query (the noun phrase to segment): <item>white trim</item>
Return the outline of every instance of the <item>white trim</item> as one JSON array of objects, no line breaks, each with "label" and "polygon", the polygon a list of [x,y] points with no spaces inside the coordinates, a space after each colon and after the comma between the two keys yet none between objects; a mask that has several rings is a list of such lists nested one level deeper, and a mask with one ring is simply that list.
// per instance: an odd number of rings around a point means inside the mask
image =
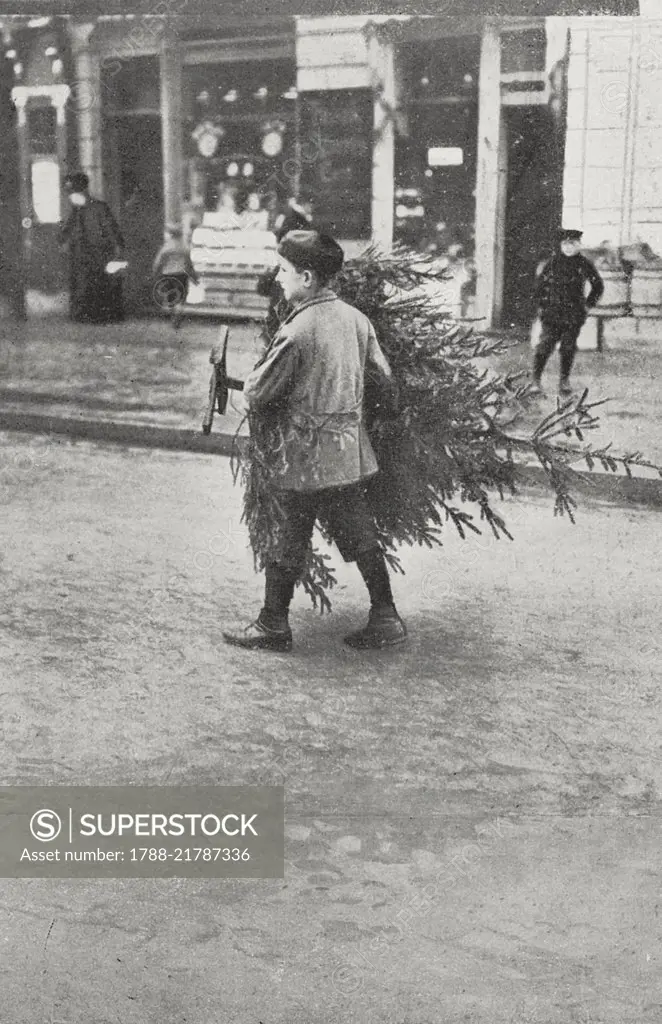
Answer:
[{"label": "white trim", "polygon": [[544,71],[523,72],[506,73],[502,73],[500,77],[501,83],[532,82],[546,81],[546,75]]},{"label": "white trim", "polygon": [[545,106],[548,102],[548,97],[545,93],[524,91],[522,92],[510,92],[501,95],[501,105],[505,107],[514,106],[532,106],[536,105]]},{"label": "white trim", "polygon": [[237,49],[206,42],[194,49],[188,49],[191,44],[186,43],[187,49],[183,52],[182,63],[186,66],[198,65],[240,63],[238,62],[278,59],[289,60],[294,64],[295,56],[293,47],[286,42],[274,39],[266,42],[255,41],[249,46]]},{"label": "white trim", "polygon": [[69,85],[60,83],[49,86],[16,86],[12,88],[12,99],[17,106],[24,105],[29,99],[37,97],[48,97],[53,101],[53,105],[57,107],[65,105],[70,93],[70,89]]}]

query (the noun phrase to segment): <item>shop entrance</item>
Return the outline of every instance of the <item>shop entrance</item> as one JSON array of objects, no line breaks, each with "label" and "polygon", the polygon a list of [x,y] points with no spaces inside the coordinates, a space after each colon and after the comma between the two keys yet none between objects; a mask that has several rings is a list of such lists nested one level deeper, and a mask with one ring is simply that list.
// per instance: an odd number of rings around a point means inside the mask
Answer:
[{"label": "shop entrance", "polygon": [[129,316],[154,314],[151,273],[152,262],[163,241],[163,222],[161,128],[160,116],[150,114],[121,114],[107,121],[107,141],[113,153],[108,165],[112,172],[106,191],[112,210],[118,221],[125,240],[129,268],[124,286],[125,308]]},{"label": "shop entrance", "polygon": [[163,241],[163,179],[160,98],[160,70],[158,57],[137,57],[125,60],[119,73],[106,72],[103,82],[104,113],[102,138],[103,144],[104,193],[124,236],[129,267],[124,286],[125,309],[129,316],[154,314],[155,307],[152,295],[151,265],[155,255]]},{"label": "shop entrance", "polygon": [[18,156],[16,115],[11,96],[13,81],[13,72],[10,62],[6,60],[0,68],[0,130],[6,142],[0,172],[0,223],[2,230],[0,234],[0,292],[15,315],[22,318],[25,314],[25,286],[20,201],[20,173]]},{"label": "shop entrance", "polygon": [[562,199],[562,183],[563,163],[556,122],[547,105],[504,107],[502,125],[506,134],[507,176],[502,314],[502,327],[529,327],[535,313],[532,296],[537,265],[553,253],[555,232],[560,226]]}]

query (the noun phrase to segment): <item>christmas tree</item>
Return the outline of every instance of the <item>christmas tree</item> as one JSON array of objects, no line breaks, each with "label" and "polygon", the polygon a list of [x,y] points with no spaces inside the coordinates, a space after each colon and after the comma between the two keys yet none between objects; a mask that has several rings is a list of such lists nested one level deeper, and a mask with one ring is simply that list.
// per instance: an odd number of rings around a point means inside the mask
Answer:
[{"label": "christmas tree", "polygon": [[[621,465],[629,476],[633,465],[650,465],[639,452],[615,457],[609,446],[599,449],[585,442],[585,434],[597,427],[596,404],[587,402],[588,394],[562,402],[527,436],[519,436],[505,423],[514,404],[525,407],[532,401],[529,384],[519,376],[495,375],[484,362],[503,348],[503,342],[483,337],[456,321],[425,286],[443,276],[431,259],[399,246],[387,255],[373,248],[346,264],[332,286],[340,297],[363,312],[373,323],[380,344],[392,368],[399,394],[397,415],[383,413],[378,406],[366,408],[366,421],[380,470],[368,483],[367,492],[385,555],[392,569],[403,572],[396,551],[401,544],[442,545],[445,527],[453,526],[463,539],[489,528],[496,538],[512,538],[505,515],[495,508],[495,499],[516,494],[518,461],[534,458],[544,469],[554,498],[554,513],[574,520],[573,480],[578,462],[615,472]],[[245,451],[236,445],[233,460],[235,476],[244,483],[244,512],[257,571],[264,568],[278,536],[280,512],[272,471],[275,454],[284,451],[284,439],[279,422],[249,414],[250,440]],[[311,546],[305,574],[300,583],[320,612],[331,609],[329,593],[336,581],[330,558]],[[318,523],[321,535],[329,541],[325,522]]]}]

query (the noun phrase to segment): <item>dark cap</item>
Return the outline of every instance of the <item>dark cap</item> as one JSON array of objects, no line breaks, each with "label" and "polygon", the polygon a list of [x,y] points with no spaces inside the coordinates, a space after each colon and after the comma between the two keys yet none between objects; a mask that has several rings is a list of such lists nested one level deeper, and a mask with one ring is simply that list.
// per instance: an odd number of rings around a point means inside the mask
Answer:
[{"label": "dark cap", "polygon": [[559,231],[559,241],[580,241],[583,235],[583,232],[575,229],[563,229]]},{"label": "dark cap", "polygon": [[89,186],[89,179],[87,175],[82,172],[75,172],[68,175],[65,179],[65,188],[70,192],[84,192],[88,190]]},{"label": "dark cap", "polygon": [[307,269],[312,270],[319,274],[322,278],[327,279],[339,272],[344,262],[344,253],[340,245],[329,235],[315,231],[307,230],[298,230],[288,232],[281,241],[277,252],[300,270]]}]

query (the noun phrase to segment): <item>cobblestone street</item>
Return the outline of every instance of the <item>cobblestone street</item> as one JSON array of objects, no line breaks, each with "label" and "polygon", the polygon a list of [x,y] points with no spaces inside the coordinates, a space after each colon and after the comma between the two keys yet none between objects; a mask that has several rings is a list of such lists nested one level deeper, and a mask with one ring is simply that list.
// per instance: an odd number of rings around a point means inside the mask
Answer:
[{"label": "cobblestone street", "polygon": [[342,634],[365,616],[365,601],[354,567],[339,564],[333,615],[321,618],[298,593],[293,611],[295,649],[290,657],[251,654],[221,645],[221,627],[258,609],[262,579],[255,577],[227,460],[5,434],[1,440],[2,509],[7,537],[1,565],[0,643],[3,707],[3,785],[286,784],[286,876],[284,881],[1,881],[4,1021],[79,1024],[324,1024],[372,1021],[387,1024],[569,1024],[654,1024],[660,1018],[659,866],[662,759],[660,755],[659,610],[662,594],[658,514],[582,502],[576,527],[552,516],[551,500],[522,499],[505,503],[515,541],[461,541],[452,533],[438,552],[402,551],[407,576],[394,579],[396,598],[411,632],[410,644],[397,652],[358,654],[342,646]]}]

